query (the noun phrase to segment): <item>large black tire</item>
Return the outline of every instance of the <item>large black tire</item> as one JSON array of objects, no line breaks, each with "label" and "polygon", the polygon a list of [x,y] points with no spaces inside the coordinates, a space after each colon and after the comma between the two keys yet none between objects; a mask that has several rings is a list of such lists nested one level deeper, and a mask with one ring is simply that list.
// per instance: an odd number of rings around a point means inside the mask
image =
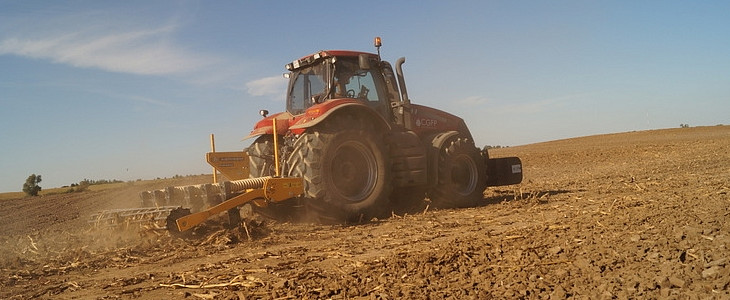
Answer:
[{"label": "large black tire", "polygon": [[305,186],[304,201],[308,211],[321,222],[358,222],[378,216],[387,206],[391,189],[389,164],[386,148],[381,137],[377,134],[370,124],[351,116],[340,116],[332,119],[323,124],[307,130],[295,143],[287,164],[289,168],[288,175],[303,177]]},{"label": "large black tire", "polygon": [[438,182],[431,190],[429,194],[433,206],[440,208],[455,208],[472,207],[477,205],[479,201],[483,199],[483,193],[486,187],[486,166],[483,158],[479,150],[472,141],[465,137],[458,135],[447,140],[439,151],[438,166]]},{"label": "large black tire", "polygon": [[249,147],[247,151],[250,159],[249,167],[250,178],[254,178],[266,176],[273,176],[275,173],[275,166],[273,144],[273,135],[262,135],[257,138]]},{"label": "large black tire", "polygon": [[[262,135],[251,144],[247,150],[249,157],[249,178],[255,178],[267,176],[272,176],[276,175],[275,166],[273,135]],[[288,200],[280,203],[272,203],[265,207],[259,207],[252,204],[251,209],[255,212],[265,217],[281,221],[292,219],[295,209]]]}]

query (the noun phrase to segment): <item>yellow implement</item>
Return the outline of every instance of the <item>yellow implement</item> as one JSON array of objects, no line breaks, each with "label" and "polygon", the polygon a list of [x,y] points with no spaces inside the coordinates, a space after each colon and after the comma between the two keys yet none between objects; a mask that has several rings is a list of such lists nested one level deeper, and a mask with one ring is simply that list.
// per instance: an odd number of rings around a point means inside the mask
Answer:
[{"label": "yellow implement", "polygon": [[249,177],[249,158],[247,154],[241,150],[237,152],[210,152],[206,154],[206,161],[217,171],[224,175],[229,180],[237,180],[244,179]]},{"label": "yellow implement", "polygon": [[[275,176],[250,178],[249,167],[250,159],[246,150],[235,152],[215,152],[214,135],[211,135],[211,152],[206,154],[206,160],[214,169],[214,183],[183,186],[173,186],[157,190],[145,191],[139,194],[143,205],[148,208],[141,212],[136,209],[125,209],[118,211],[100,213],[96,215],[96,223],[102,223],[97,220],[105,220],[105,223],[113,224],[114,220],[122,218],[116,216],[133,216],[139,219],[139,215],[149,219],[155,216],[155,222],[161,216],[166,215],[166,227],[173,234],[189,230],[213,216],[228,211],[231,226],[240,222],[240,215],[237,207],[250,203],[259,207],[265,207],[272,203],[279,202],[300,196],[304,193],[303,179],[298,177],[281,177],[280,172],[277,134],[273,136],[274,147],[273,160],[275,164]],[[221,174],[228,180],[218,182],[217,173]],[[276,129],[275,119],[272,126]]]},{"label": "yellow implement", "polygon": [[302,178],[294,177],[285,178],[263,177],[230,182],[233,186],[246,186],[248,189],[244,192],[208,209],[181,217],[175,220],[178,231],[183,232],[205,221],[210,217],[253,201],[259,206],[265,206],[269,203],[283,201],[303,194],[303,182]]}]

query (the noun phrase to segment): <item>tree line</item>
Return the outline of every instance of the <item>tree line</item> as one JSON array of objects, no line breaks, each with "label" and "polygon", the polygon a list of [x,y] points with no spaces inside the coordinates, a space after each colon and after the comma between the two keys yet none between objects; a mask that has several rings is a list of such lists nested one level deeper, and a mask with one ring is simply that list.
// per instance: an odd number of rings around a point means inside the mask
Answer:
[{"label": "tree line", "polygon": [[[125,181],[113,179],[115,180],[109,180],[105,179],[97,180],[85,179],[77,183],[73,183],[69,186],[63,186],[63,188],[71,187],[67,191],[68,193],[77,192],[81,192],[85,190],[92,185],[99,185],[104,184],[121,183]],[[23,186],[22,191],[28,196],[37,196],[42,189],[43,188],[39,185],[42,180],[41,175],[31,174],[26,180]]]},{"label": "tree line", "polygon": [[[115,179],[111,180],[104,179],[98,180],[84,179],[77,183],[73,183],[68,186],[64,186],[61,188],[68,188],[65,193],[81,192],[86,190],[89,186],[106,184],[123,183],[124,181]],[[32,174],[28,177],[23,185],[22,191],[28,196],[37,196],[42,189],[42,188],[39,184],[42,180],[41,175]],[[174,175],[172,178],[176,179],[191,176],[195,175]],[[135,181],[140,181],[143,179],[138,179]],[[157,179],[163,179],[158,177]]]}]

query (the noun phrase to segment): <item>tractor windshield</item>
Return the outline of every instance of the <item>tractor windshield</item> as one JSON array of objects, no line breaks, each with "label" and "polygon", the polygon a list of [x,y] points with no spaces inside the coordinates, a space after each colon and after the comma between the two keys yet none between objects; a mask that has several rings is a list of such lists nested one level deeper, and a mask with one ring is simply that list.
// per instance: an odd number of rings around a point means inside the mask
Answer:
[{"label": "tractor windshield", "polygon": [[327,62],[323,62],[294,71],[291,75],[287,102],[288,111],[293,114],[299,114],[312,105],[323,101],[326,97],[329,78],[329,68],[331,64]]}]

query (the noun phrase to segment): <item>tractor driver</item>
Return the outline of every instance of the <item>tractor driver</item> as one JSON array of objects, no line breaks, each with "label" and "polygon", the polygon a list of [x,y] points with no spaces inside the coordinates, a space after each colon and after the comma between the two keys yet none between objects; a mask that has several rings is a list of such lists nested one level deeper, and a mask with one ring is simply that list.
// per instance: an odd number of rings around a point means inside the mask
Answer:
[{"label": "tractor driver", "polygon": [[334,98],[356,98],[367,101],[368,100],[367,96],[369,91],[365,86],[361,86],[358,94],[356,95],[354,90],[350,83],[354,77],[363,77],[367,72],[358,68],[360,67],[351,62],[345,61],[339,61],[336,63],[335,78],[335,87]]},{"label": "tractor driver", "polygon": [[337,61],[335,69],[335,92],[334,97],[337,98],[346,98],[344,97],[354,98],[354,92],[353,95],[349,95],[347,89],[347,85],[349,85],[351,78],[355,72],[352,70],[351,66],[343,61]]}]

